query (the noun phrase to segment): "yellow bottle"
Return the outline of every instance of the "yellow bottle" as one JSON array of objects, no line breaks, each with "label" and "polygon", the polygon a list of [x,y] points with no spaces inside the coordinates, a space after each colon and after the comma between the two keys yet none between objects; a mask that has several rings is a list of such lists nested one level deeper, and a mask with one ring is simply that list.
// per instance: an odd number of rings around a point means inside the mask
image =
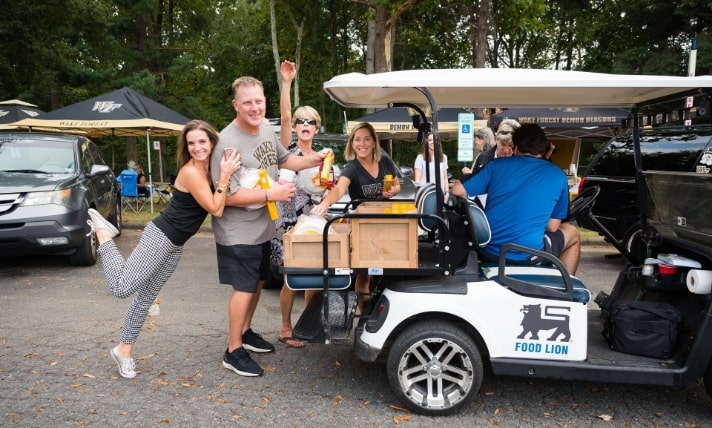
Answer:
[{"label": "yellow bottle", "polygon": [[[270,188],[269,178],[265,169],[259,169],[258,171],[259,179],[258,183],[263,190]],[[268,208],[269,213],[272,220],[278,220],[278,212],[275,201],[267,201],[266,204]]]},{"label": "yellow bottle", "polygon": [[393,184],[393,176],[390,174],[386,174],[384,177],[383,191],[386,192],[390,191]]},{"label": "yellow bottle", "polygon": [[322,167],[320,173],[320,185],[324,187],[330,187],[333,185],[334,177],[333,169],[334,153],[332,152],[328,152],[325,157],[323,161]]}]

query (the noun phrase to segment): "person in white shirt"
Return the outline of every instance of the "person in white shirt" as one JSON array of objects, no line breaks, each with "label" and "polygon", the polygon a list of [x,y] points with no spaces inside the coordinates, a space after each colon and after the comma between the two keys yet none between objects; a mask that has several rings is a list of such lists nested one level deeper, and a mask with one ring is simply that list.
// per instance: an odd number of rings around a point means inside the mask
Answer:
[{"label": "person in white shirt", "polygon": [[[414,181],[417,186],[421,186],[427,184],[428,182],[432,183],[436,182],[435,166],[434,137],[432,133],[429,133],[427,140],[427,159],[428,174],[426,174],[426,157],[424,152],[418,154],[414,164]],[[442,190],[445,195],[446,201],[449,192],[447,174],[448,167],[447,156],[443,153],[441,148],[439,159]]]}]

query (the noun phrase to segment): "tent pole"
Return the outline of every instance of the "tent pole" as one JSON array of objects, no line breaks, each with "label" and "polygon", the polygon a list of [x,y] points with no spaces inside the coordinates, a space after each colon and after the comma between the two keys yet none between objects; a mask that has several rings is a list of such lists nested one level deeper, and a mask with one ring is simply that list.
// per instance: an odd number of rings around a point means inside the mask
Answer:
[{"label": "tent pole", "polygon": [[154,213],[153,198],[152,174],[150,144],[149,145],[150,136],[149,134],[150,128],[146,128],[146,144],[148,160],[148,172],[149,194],[151,213]]}]

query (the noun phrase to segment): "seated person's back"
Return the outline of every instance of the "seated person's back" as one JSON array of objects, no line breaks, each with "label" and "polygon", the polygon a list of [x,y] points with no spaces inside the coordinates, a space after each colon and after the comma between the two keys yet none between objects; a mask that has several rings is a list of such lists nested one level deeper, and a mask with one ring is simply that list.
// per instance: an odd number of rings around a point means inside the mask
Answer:
[{"label": "seated person's back", "polygon": [[[500,248],[507,243],[514,243],[538,250],[546,250],[557,256],[563,255],[571,246],[575,245],[575,257],[568,264],[562,259],[570,273],[574,274],[578,263],[578,232],[570,225],[562,226],[561,222],[568,215],[568,185],[566,176],[558,167],[542,158],[546,148],[546,136],[538,125],[527,124],[514,132],[515,157],[493,159],[479,173],[463,183],[456,183],[452,189],[453,194],[461,196],[487,193],[488,197],[485,211],[491,228],[492,236],[490,243],[484,248],[485,253],[495,260],[499,255]],[[525,261],[530,259],[530,255],[518,252],[510,252],[506,258],[516,261]],[[553,244],[545,245],[545,233]]]}]

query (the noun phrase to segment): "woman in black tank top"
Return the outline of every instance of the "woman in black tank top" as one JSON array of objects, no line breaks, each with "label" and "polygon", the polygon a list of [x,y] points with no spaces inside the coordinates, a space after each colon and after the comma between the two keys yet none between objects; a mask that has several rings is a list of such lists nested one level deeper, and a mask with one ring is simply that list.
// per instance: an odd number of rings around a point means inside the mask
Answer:
[{"label": "woman in black tank top", "polygon": [[124,298],[137,293],[126,313],[119,344],[110,350],[110,354],[118,366],[120,375],[125,378],[133,378],[136,374],[132,351],[149,309],[163,286],[175,270],[181,257],[184,243],[198,231],[208,213],[217,216],[222,216],[227,196],[230,177],[240,166],[240,156],[234,150],[220,154],[220,180],[213,186],[209,169],[211,155],[218,141],[218,134],[207,122],[192,120],[186,124],[180,135],[178,151],[178,162],[179,170],[174,186],[174,196],[162,213],[155,219],[147,224],[137,246],[127,258],[123,258],[113,240],[119,232],[95,210],[89,209],[90,223],[99,243],[98,251],[110,290],[115,297]]}]

